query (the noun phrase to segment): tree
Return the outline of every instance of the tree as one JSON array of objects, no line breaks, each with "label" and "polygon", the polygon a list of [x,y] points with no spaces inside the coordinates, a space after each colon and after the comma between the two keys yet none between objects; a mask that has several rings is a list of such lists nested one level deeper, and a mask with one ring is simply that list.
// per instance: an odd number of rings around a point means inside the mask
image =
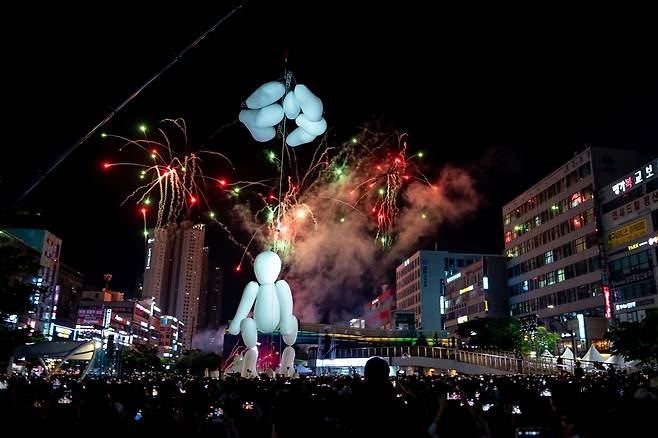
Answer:
[{"label": "tree", "polygon": [[132,348],[123,352],[121,366],[122,372],[127,373],[138,371],[161,371],[163,367],[161,360],[157,355],[158,352],[157,347],[148,345],[137,344]]},{"label": "tree", "polygon": [[219,369],[221,362],[221,357],[217,354],[213,352],[205,353],[197,349],[192,350],[187,350],[183,352],[176,362],[174,366],[175,369],[180,372],[188,372],[197,375],[202,375],[207,368],[210,371]]},{"label": "tree", "polygon": [[428,343],[426,338],[424,334],[422,332],[418,338],[417,338],[416,342],[416,346],[428,346]]},{"label": "tree", "polygon": [[606,338],[610,341],[612,354],[621,355],[628,361],[637,360],[642,364],[649,366],[658,366],[658,309],[646,310],[646,318],[639,322],[623,322],[614,324],[606,334]]},{"label": "tree", "polygon": [[458,326],[457,333],[460,338],[467,341],[468,345],[484,348],[498,349],[507,351],[518,350],[522,349],[523,339],[523,334],[521,322],[507,318],[481,318],[468,321]]},{"label": "tree", "polygon": [[524,335],[524,341],[520,349],[522,352],[527,353],[530,351],[536,351],[539,355],[546,350],[550,352],[555,352],[557,347],[557,342],[560,338],[559,333],[549,332],[545,327],[539,326],[534,332],[528,333],[527,338]]}]

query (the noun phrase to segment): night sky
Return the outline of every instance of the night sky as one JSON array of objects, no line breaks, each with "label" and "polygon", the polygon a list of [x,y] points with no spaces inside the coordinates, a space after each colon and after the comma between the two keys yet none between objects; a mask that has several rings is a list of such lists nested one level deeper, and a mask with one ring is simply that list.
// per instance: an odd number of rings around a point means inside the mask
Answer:
[{"label": "night sky", "polygon": [[[352,136],[363,123],[373,118],[382,119],[409,133],[410,148],[424,151],[435,168],[449,162],[472,169],[485,202],[478,216],[465,219],[461,227],[443,228],[422,247],[433,248],[436,239],[440,248],[498,253],[502,251],[501,206],[587,145],[631,149],[654,154],[658,149],[658,88],[655,49],[650,46],[658,37],[639,23],[592,20],[587,17],[562,18],[533,15],[523,20],[503,13],[466,14],[427,8],[406,9],[402,6],[355,7],[352,2],[250,2],[191,51],[115,117],[103,131],[135,138],[139,122],[154,126],[161,118],[185,118],[192,145],[206,141],[219,127],[236,119],[242,102],[259,84],[282,76],[284,49],[289,53],[289,68],[324,101],[325,115],[336,143]],[[5,224],[12,204],[53,161],[186,46],[231,9],[227,2],[177,3],[177,8],[130,3],[103,10],[88,5],[22,6],[5,25],[5,69],[3,158],[0,164],[0,196]],[[100,288],[104,271],[114,273],[113,287],[131,293],[143,268],[143,242],[140,217],[134,204],[120,205],[124,197],[138,185],[133,171],[103,172],[101,162],[122,159],[116,144],[94,136],[73,154],[18,206],[18,210],[41,211],[39,222],[64,240],[62,261],[85,274],[89,284]],[[212,136],[206,147],[228,154],[238,170],[215,169],[231,178],[273,176],[262,152],[267,147],[254,141],[239,123]],[[230,244],[216,227],[206,234],[213,261],[226,269],[227,306],[231,311],[251,273],[232,272],[242,252]]]}]

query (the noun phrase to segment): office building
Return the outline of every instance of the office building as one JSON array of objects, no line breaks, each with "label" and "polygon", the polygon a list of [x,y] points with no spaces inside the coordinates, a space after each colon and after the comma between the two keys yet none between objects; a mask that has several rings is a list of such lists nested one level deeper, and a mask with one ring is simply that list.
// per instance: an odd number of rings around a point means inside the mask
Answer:
[{"label": "office building", "polygon": [[57,306],[55,319],[59,322],[65,321],[75,323],[77,316],[77,312],[78,304],[81,298],[81,294],[84,287],[84,275],[78,271],[61,262],[60,266],[57,284],[59,296],[56,306]]},{"label": "office building", "polygon": [[445,329],[450,337],[454,336],[459,324],[479,318],[504,318],[509,316],[509,309],[507,297],[506,256],[482,256],[480,259],[463,268],[446,280],[444,308],[445,320]]},{"label": "office building", "polygon": [[621,322],[640,321],[645,317],[647,309],[658,307],[658,158],[650,161],[617,179],[599,190],[602,223],[607,259],[608,289],[605,290],[605,308],[607,317]]},{"label": "office building", "polygon": [[588,148],[571,159],[503,207],[505,254],[508,258],[508,284],[510,312],[513,317],[537,315],[550,330],[566,333],[578,331],[581,348],[604,336],[606,329],[604,298],[604,254],[596,191],[635,166],[636,157],[633,152],[610,149]]},{"label": "office building", "polygon": [[47,337],[50,331],[50,325],[56,315],[56,305],[58,298],[58,291],[56,287],[60,263],[60,255],[62,240],[49,231],[41,229],[14,228],[6,230],[8,235],[18,240],[25,246],[33,250],[38,261],[39,269],[37,276],[32,279],[33,283],[40,287],[40,291],[34,293],[30,299],[35,308],[21,318],[28,325],[43,332]]},{"label": "office building", "polygon": [[400,311],[413,311],[415,315],[415,328],[424,332],[427,337],[433,337],[435,333],[440,334],[443,328],[442,313],[441,313],[445,281],[459,270],[480,259],[483,255],[477,254],[454,253],[446,251],[432,251],[422,250],[416,252],[396,268],[396,308]]},{"label": "office building", "polygon": [[365,328],[370,329],[380,329],[391,330],[395,328],[394,312],[396,309],[396,295],[395,290],[390,288],[389,285],[382,285],[381,293],[372,300],[364,305],[364,310]]}]

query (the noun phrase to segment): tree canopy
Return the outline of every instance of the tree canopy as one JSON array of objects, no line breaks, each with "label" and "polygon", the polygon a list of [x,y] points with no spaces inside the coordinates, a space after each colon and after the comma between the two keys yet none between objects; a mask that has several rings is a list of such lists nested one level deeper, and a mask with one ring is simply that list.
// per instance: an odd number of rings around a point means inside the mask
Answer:
[{"label": "tree canopy", "polygon": [[628,361],[637,360],[646,365],[652,366],[658,365],[658,309],[646,310],[646,318],[639,322],[622,322],[612,325],[605,337],[610,341],[612,354],[621,355]]}]

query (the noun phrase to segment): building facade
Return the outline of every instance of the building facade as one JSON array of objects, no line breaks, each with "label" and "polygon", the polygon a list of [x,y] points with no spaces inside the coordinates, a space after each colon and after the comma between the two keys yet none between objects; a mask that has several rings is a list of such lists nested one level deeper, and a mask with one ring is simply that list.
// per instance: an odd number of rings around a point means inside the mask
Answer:
[{"label": "building facade", "polygon": [[40,292],[35,292],[30,298],[34,307],[24,319],[26,324],[43,332],[47,337],[51,329],[50,326],[56,316],[56,309],[59,292],[57,287],[62,240],[49,231],[41,229],[15,228],[7,230],[7,233],[20,241],[28,247],[36,251],[39,265],[39,272],[32,282],[41,288]]},{"label": "building facade", "polygon": [[170,224],[166,227],[152,230],[147,239],[147,249],[142,297],[153,297],[162,309],[163,314],[174,316],[183,323],[179,327],[186,327],[179,339],[181,348],[191,348],[194,335],[197,326],[199,302],[202,282],[204,251],[205,228],[204,224],[193,224],[189,221],[184,221],[179,224]]},{"label": "building facade", "polygon": [[84,284],[84,278],[83,274],[67,265],[62,263],[60,266],[57,285],[59,289],[59,297],[57,302],[56,317],[55,319],[59,322],[65,321],[75,323],[77,316],[77,310]]},{"label": "building facade", "polygon": [[509,316],[509,309],[507,296],[506,265],[506,256],[482,256],[480,260],[474,262],[450,277],[446,280],[444,310],[445,320],[445,329],[451,337],[455,335],[458,325],[474,319],[485,318],[503,318]]},{"label": "building facade", "polygon": [[505,254],[509,259],[507,276],[510,310],[512,317],[537,315],[549,329],[559,332],[572,332],[577,330],[583,348],[593,340],[602,338],[606,330],[604,292],[605,280],[605,261],[598,206],[597,190],[635,166],[636,156],[632,152],[610,149],[588,148],[503,207]]},{"label": "building facade", "polygon": [[378,329],[391,330],[395,329],[394,311],[396,310],[396,295],[395,290],[390,288],[389,285],[383,285],[381,293],[371,301],[364,305],[364,310],[365,328],[370,329]]},{"label": "building facade", "polygon": [[176,317],[168,315],[163,315],[160,319],[160,340],[158,346],[158,353],[160,357],[164,357],[166,358],[179,356],[178,355],[180,351],[179,344],[179,334],[182,330],[181,323]]},{"label": "building facade", "polygon": [[645,317],[647,309],[658,307],[658,159],[654,158],[649,162],[626,174],[599,190],[602,222],[607,259],[608,286],[605,305],[607,316],[621,322],[640,321]]},{"label": "building facade", "polygon": [[123,294],[119,292],[102,290],[104,291],[85,291],[79,305],[77,320],[74,339],[90,339],[100,342],[110,362],[115,358],[115,351],[124,348],[130,348],[136,345],[145,345],[160,348],[163,332],[167,330],[161,327],[161,310],[152,298],[141,300],[123,300]]},{"label": "building facade", "polygon": [[454,253],[446,251],[432,251],[422,250],[416,252],[396,268],[396,308],[400,311],[413,311],[415,315],[415,328],[424,332],[429,337],[443,330],[442,305],[444,298],[444,292],[443,287],[446,279],[459,270],[479,259],[482,255],[474,254]]}]

